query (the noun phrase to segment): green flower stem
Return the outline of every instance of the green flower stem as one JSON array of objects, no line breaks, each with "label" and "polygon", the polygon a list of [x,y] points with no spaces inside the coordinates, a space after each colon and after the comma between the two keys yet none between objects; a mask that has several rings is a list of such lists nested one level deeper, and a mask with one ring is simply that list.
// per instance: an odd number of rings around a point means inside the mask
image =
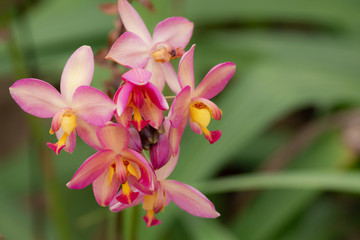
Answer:
[{"label": "green flower stem", "polygon": [[132,207],[131,225],[130,230],[130,240],[137,240],[138,221],[139,213],[139,205],[135,205],[137,206]]}]

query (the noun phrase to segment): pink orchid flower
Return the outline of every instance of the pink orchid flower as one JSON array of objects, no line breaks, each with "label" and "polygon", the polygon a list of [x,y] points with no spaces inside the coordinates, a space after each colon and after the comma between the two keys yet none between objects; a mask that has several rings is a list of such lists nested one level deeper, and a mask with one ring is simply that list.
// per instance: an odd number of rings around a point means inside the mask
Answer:
[{"label": "pink orchid flower", "polygon": [[117,124],[109,124],[98,128],[97,135],[103,147],[103,149],[90,157],[82,164],[73,177],[66,185],[72,189],[82,189],[92,183],[95,198],[99,205],[103,206],[107,206],[114,197],[122,184],[122,194],[118,197],[123,204],[131,204],[138,196],[140,192],[133,192],[132,187],[143,192],[153,192],[153,171],[148,163],[141,154],[136,151],[127,148],[130,136],[128,130]]},{"label": "pink orchid flower", "polygon": [[173,58],[179,57],[184,53],[184,49],[188,43],[191,37],[193,29],[193,23],[182,17],[173,17],[165,19],[156,26],[153,33],[153,38],[150,34],[141,18],[134,8],[125,0],[118,0],[118,7],[121,19],[127,31],[121,35],[117,41],[113,45],[106,58],[114,61],[122,65],[133,68],[137,67],[149,70],[153,74],[150,81],[154,84],[162,91],[166,80],[169,87],[176,93],[180,91],[180,87],[174,70],[169,60]]},{"label": "pink orchid flower", "polygon": [[221,110],[213,102],[209,100],[222,91],[235,72],[235,64],[230,62],[221,63],[212,68],[196,88],[194,86],[193,57],[195,45],[193,45],[189,51],[184,54],[180,61],[178,75],[180,85],[182,89],[176,97],[170,109],[169,116],[172,125],[177,133],[176,133],[172,142],[173,150],[175,154],[177,153],[182,133],[186,125],[186,119],[188,115],[190,128],[196,133],[200,135],[203,133],[205,137],[211,144],[217,141],[221,136],[221,130],[211,131],[207,128],[211,119],[220,120],[222,115]]},{"label": "pink orchid flower", "polygon": [[94,140],[94,130],[96,130],[96,126],[101,126],[111,119],[115,109],[114,103],[102,92],[94,88],[90,87],[94,70],[94,59],[92,49],[88,46],[82,46],[74,52],[67,62],[63,71],[61,79],[61,94],[51,85],[41,80],[31,78],[18,80],[10,88],[10,94],[19,106],[26,112],[40,118],[52,118],[50,134],[56,133],[58,139],[58,143],[46,143],[57,155],[63,149],[68,152],[73,152],[76,144],[76,130],[81,138],[90,145],[96,148],[96,140]]},{"label": "pink orchid flower", "polygon": [[[156,183],[154,191],[151,194],[147,193],[140,193],[134,201],[130,204],[124,204],[119,198],[122,194],[121,190],[110,203],[110,210],[114,212],[118,212],[124,209],[138,204],[143,203],[143,209],[147,211],[146,215],[143,218],[148,227],[160,224],[162,222],[155,218],[155,214],[162,210],[172,201],[182,209],[187,212],[195,216],[206,218],[215,218],[221,215],[215,210],[214,205],[200,192],[194,188],[178,181],[172,180],[168,180],[167,178],[174,169],[177,163],[179,154],[173,155],[168,162],[161,168],[155,171],[156,179]],[[171,127],[169,121],[165,119],[164,123],[167,133]]]},{"label": "pink orchid flower", "polygon": [[114,100],[117,106],[117,113],[116,117],[119,123],[121,123],[124,127],[128,127],[131,122],[138,131],[148,124],[157,129],[162,123],[163,119],[163,111],[169,108],[166,100],[160,91],[151,83],[149,81],[151,77],[151,72],[139,68],[135,68],[123,74],[122,78],[125,82],[125,84],[121,86],[114,96]]}]

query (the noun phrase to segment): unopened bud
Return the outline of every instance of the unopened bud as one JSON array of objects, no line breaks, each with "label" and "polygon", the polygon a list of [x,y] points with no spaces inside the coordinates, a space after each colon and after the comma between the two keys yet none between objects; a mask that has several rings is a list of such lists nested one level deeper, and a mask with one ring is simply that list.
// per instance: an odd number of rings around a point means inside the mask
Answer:
[{"label": "unopened bud", "polygon": [[145,150],[149,150],[152,144],[154,144],[158,142],[159,136],[159,132],[154,128],[149,125],[146,125],[140,132],[141,142],[142,140],[142,146]]},{"label": "unopened bud", "polygon": [[136,150],[134,151],[141,152],[142,150],[142,142],[140,136],[138,132],[135,128],[129,128],[129,133],[130,135],[128,147],[131,149]]},{"label": "unopened bud", "polygon": [[150,157],[152,165],[154,169],[155,170],[160,168],[164,166],[169,160],[171,156],[170,144],[166,136],[166,134],[161,134],[159,137],[158,142],[155,144],[151,145],[150,150]]}]

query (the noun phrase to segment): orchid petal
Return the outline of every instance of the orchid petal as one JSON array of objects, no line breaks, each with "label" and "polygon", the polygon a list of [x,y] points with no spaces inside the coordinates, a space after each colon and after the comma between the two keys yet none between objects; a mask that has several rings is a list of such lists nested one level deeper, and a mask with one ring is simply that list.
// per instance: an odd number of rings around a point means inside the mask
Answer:
[{"label": "orchid petal", "polygon": [[69,105],[72,101],[72,98],[75,91],[79,86],[89,86],[92,80],[93,75],[94,71],[94,58],[92,50],[89,46],[82,46],[74,52],[67,62],[64,68],[61,79],[61,83],[60,87],[62,95],[63,95],[68,103]]},{"label": "orchid petal", "polygon": [[66,143],[64,149],[67,152],[72,153],[74,151],[76,144],[76,135],[77,137],[76,131],[73,131],[67,138]]},{"label": "orchid petal", "polygon": [[172,17],[164,20],[157,25],[154,30],[153,35],[153,43],[166,42],[172,45],[175,49],[179,47],[185,48],[189,41],[193,32],[193,28],[194,24],[185,18],[181,17]]},{"label": "orchid petal", "polygon": [[143,87],[145,91],[147,96],[151,101],[154,104],[161,110],[165,111],[165,110],[169,109],[168,103],[167,102],[165,98],[161,92],[154,84],[150,83]]},{"label": "orchid petal", "polygon": [[121,153],[123,149],[124,149],[128,146],[129,138],[129,133],[126,128],[116,124],[111,124],[99,128],[97,132],[98,137],[104,148],[105,149],[110,149],[116,154],[117,154]]},{"label": "orchid petal", "polygon": [[122,188],[115,196],[113,200],[111,201],[110,206],[110,210],[113,212],[118,212],[130,207],[137,205],[143,201],[144,194],[140,192],[139,193],[138,197],[130,204],[126,204],[119,202],[116,198],[122,194]]},{"label": "orchid petal", "polygon": [[127,128],[129,128],[133,113],[133,108],[131,107],[126,107],[121,116],[120,116],[117,114],[115,114],[115,117],[118,123],[124,127]]},{"label": "orchid petal", "polygon": [[183,118],[177,128],[171,127],[169,133],[169,137],[168,137],[172,151],[172,155],[177,155],[179,152],[180,144],[183,132],[184,132],[187,122],[187,118]]},{"label": "orchid petal", "polygon": [[204,132],[204,134],[205,138],[211,143],[209,144],[213,144],[214,143],[221,138],[222,134],[220,130],[214,130],[216,131],[212,131]]},{"label": "orchid petal", "polygon": [[[76,144],[76,133],[74,130],[70,135],[66,137],[66,140],[64,145],[63,146],[59,146],[60,142],[54,143],[47,142],[47,146],[54,151],[57,156],[63,148],[66,152],[72,153],[74,151]],[[64,131],[61,127],[60,127],[56,133],[56,136],[59,141],[63,136],[65,132]]]},{"label": "orchid petal", "polygon": [[197,87],[194,93],[194,95],[198,97],[202,97],[207,99],[211,99],[212,98],[222,91],[229,81],[233,76],[235,72],[235,68],[236,68],[235,64],[231,62],[225,62],[227,63],[222,63],[217,65],[211,69]]},{"label": "orchid petal", "polygon": [[140,110],[142,116],[145,120],[150,121],[147,123],[153,127],[153,128],[158,129],[162,123],[163,121],[163,111],[153,105],[152,102],[147,100],[148,101],[144,101],[144,103],[141,109]]},{"label": "orchid petal", "polygon": [[190,50],[185,53],[182,57],[179,64],[179,68],[178,73],[179,81],[181,88],[184,88],[186,86],[190,86],[193,91],[194,89],[194,76],[193,63],[193,59],[195,44],[190,48]]},{"label": "orchid petal", "polygon": [[210,111],[211,112],[211,116],[216,120],[220,120],[222,115],[222,113],[221,111],[216,104],[209,100],[205,98],[195,97],[196,98],[192,98],[192,104],[196,104],[198,102],[205,105]]},{"label": "orchid petal", "polygon": [[75,174],[71,180],[67,183],[67,187],[71,189],[80,189],[84,188],[93,182],[97,178],[107,169],[108,169],[111,163],[115,157],[114,153],[110,150],[104,150],[97,153],[88,158],[80,167]]},{"label": "orchid petal", "polygon": [[109,171],[104,171],[99,177],[95,179],[92,185],[95,198],[97,202],[100,206],[105,206],[109,205],[119,189],[120,185],[120,182],[116,175],[113,175],[110,185],[109,178]]},{"label": "orchid petal", "polygon": [[135,86],[131,83],[127,83],[125,84],[119,88],[114,97],[114,100],[116,104],[117,113],[120,117],[124,112],[126,107],[127,107],[130,95],[134,87]]},{"label": "orchid petal", "polygon": [[77,116],[89,123],[98,126],[102,126],[111,119],[115,110],[115,104],[102,92],[92,87],[88,86],[81,86],[77,88],[74,94],[72,107]]},{"label": "orchid petal", "polygon": [[151,58],[147,65],[146,64],[145,69],[151,72],[152,74],[150,81],[152,83],[161,91],[164,89],[165,83],[165,78],[164,73],[162,69],[162,63],[155,62],[152,58]]},{"label": "orchid petal", "polygon": [[127,82],[129,82],[135,85],[140,86],[144,85],[148,83],[151,77],[151,72],[148,71],[140,68],[134,68],[122,75],[122,79]]},{"label": "orchid petal", "polygon": [[143,21],[137,12],[132,6],[132,5],[127,2],[127,0],[119,0],[118,3],[118,8],[122,22],[125,26],[126,30],[132,32],[137,35],[141,38],[147,43],[151,44],[151,38],[150,34],[145,25]]},{"label": "orchid petal", "polygon": [[160,180],[164,180],[172,173],[176,166],[178,161],[179,153],[179,152],[176,154],[171,156],[170,160],[162,167],[159,169],[155,171],[157,179],[160,181]]},{"label": "orchid petal", "polygon": [[15,82],[10,88],[10,93],[12,97],[15,101],[24,111],[37,117],[44,118],[48,118],[52,117],[62,108],[66,105],[60,93],[51,85],[41,80],[29,78],[30,79],[22,79]]},{"label": "orchid petal", "polygon": [[182,120],[188,115],[189,103],[190,105],[191,100],[190,95],[191,97],[191,89],[188,85],[181,90],[175,98],[173,102],[169,113],[169,117],[171,124],[174,128],[177,128]]},{"label": "orchid petal", "polygon": [[170,62],[168,62],[160,64],[161,67],[167,84],[172,91],[177,94],[181,89],[179,82],[178,77],[173,67]]},{"label": "orchid petal", "polygon": [[103,150],[103,147],[98,138],[96,133],[98,128],[97,126],[89,124],[80,118],[79,119],[78,117],[77,122],[76,130],[80,138],[87,144],[92,147],[96,150],[99,151]]},{"label": "orchid petal", "polygon": [[116,62],[124,66],[133,68],[137,67],[142,68],[146,65],[150,58],[150,53],[151,47],[147,44],[139,37],[135,34],[127,31],[120,36],[113,45],[105,58]]},{"label": "orchid petal", "polygon": [[202,133],[202,130],[200,126],[197,122],[195,122],[190,119],[189,120],[189,125],[193,132],[194,132],[199,135],[203,134]]},{"label": "orchid petal", "polygon": [[195,216],[206,218],[215,218],[221,215],[215,210],[214,205],[200,192],[194,188],[190,186],[174,180],[162,180],[161,183],[165,191],[167,196],[177,205],[182,209],[187,212]]}]

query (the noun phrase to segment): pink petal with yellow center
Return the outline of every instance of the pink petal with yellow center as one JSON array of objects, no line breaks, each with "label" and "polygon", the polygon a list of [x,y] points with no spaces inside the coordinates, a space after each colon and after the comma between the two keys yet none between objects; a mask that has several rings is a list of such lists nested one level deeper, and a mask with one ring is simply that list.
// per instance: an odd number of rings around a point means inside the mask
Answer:
[{"label": "pink petal with yellow center", "polygon": [[127,1],[128,0],[119,0],[118,3],[118,8],[122,22],[124,25],[127,31],[132,32],[137,35],[144,40],[145,43],[151,44],[151,38],[150,34],[141,18],[137,12]]},{"label": "pink petal with yellow center", "polygon": [[105,206],[109,205],[119,189],[120,185],[120,181],[119,180],[114,173],[110,185],[109,176],[109,171],[105,171],[97,178],[96,178],[92,184],[93,188],[94,195],[97,202],[100,206]]},{"label": "pink petal with yellow center", "polygon": [[116,155],[110,150],[104,150],[97,153],[88,158],[80,167],[75,174],[71,180],[67,183],[67,187],[71,189],[80,189],[84,188],[93,182],[97,178],[107,170],[114,159]]},{"label": "pink petal with yellow center", "polygon": [[102,126],[111,119],[114,113],[116,105],[102,92],[92,87],[88,86],[80,86],[75,92],[73,98],[72,108],[76,115],[77,116],[89,123],[98,126]]},{"label": "pink petal with yellow center", "polygon": [[130,95],[134,87],[134,85],[130,83],[127,83],[125,84],[119,88],[114,97],[114,101],[116,104],[117,115],[121,116],[125,110],[125,109],[128,105],[128,100],[129,102]]},{"label": "pink petal with yellow center", "polygon": [[202,97],[207,99],[211,99],[223,90],[229,81],[233,76],[235,72],[235,68],[236,68],[235,64],[231,62],[225,62],[227,63],[222,63],[217,65],[211,69],[197,87],[194,93],[194,95],[198,97]]},{"label": "pink petal with yellow center", "polygon": [[137,67],[142,68],[147,64],[150,58],[150,54],[151,46],[147,44],[139,37],[135,34],[131,32],[127,31],[120,36],[113,45],[105,58],[116,62],[124,66],[133,68]]},{"label": "pink petal with yellow center", "polygon": [[100,151],[104,148],[103,147],[100,142],[97,136],[96,132],[99,127],[90,124],[86,122],[80,118],[79,119],[78,117],[77,122],[76,130],[80,138],[87,144],[95,149],[95,150]]},{"label": "pink petal with yellow center", "polygon": [[179,68],[178,73],[179,81],[181,88],[183,88],[189,85],[191,89],[194,90],[194,77],[193,62],[193,58],[195,46],[195,43],[190,49],[190,50],[185,53],[182,57],[179,64]]},{"label": "pink petal with yellow center", "polygon": [[151,72],[148,71],[140,68],[134,68],[122,75],[122,79],[127,82],[130,82],[136,85],[140,86],[144,85],[148,83],[151,77]]},{"label": "pink petal with yellow center", "polygon": [[160,182],[166,192],[166,196],[170,198],[175,204],[185,211],[195,216],[206,218],[215,218],[221,215],[215,210],[214,205],[200,192],[194,188],[190,186],[174,180],[164,180]]},{"label": "pink petal with yellow center", "polygon": [[104,149],[108,149],[112,150],[115,154],[120,154],[123,150],[123,149],[127,148],[129,140],[129,134],[126,128],[116,124],[110,124],[99,128],[97,132],[98,137],[103,146]]},{"label": "pink petal with yellow center", "polygon": [[178,77],[173,67],[170,62],[165,62],[167,63],[161,63],[160,65],[164,75],[166,83],[173,92],[177,94],[181,89],[179,82]]},{"label": "pink petal with yellow center", "polygon": [[193,98],[192,99],[192,103],[196,103],[199,102],[200,104],[204,104],[210,111],[212,118],[214,118],[216,120],[220,120],[222,115],[222,113],[221,111],[216,104],[209,100],[205,98],[197,97]]},{"label": "pink petal with yellow center", "polygon": [[171,124],[174,128],[178,128],[178,127],[183,119],[187,117],[189,109],[189,105],[191,101],[191,90],[190,86],[185,86],[178,94],[175,98],[171,106],[169,114],[169,117]]},{"label": "pink petal with yellow center", "polygon": [[63,98],[59,92],[51,85],[41,80],[29,78],[30,79],[22,79],[17,81],[9,88],[11,96],[15,101],[24,111],[37,117],[44,118],[48,118],[52,117],[62,108],[66,106],[66,104]]},{"label": "pink petal with yellow center", "polygon": [[64,96],[68,104],[72,103],[72,98],[75,91],[78,87],[83,86],[89,86],[92,80],[93,75],[94,71],[94,58],[92,50],[89,46],[82,46],[74,52],[67,62],[64,68],[61,79],[61,83],[60,87],[62,95]]},{"label": "pink petal with yellow center", "polygon": [[153,43],[164,42],[171,44],[175,49],[179,47],[185,48],[189,41],[193,32],[193,28],[194,24],[185,18],[181,17],[172,17],[164,20],[157,25],[154,30],[153,35]]}]

